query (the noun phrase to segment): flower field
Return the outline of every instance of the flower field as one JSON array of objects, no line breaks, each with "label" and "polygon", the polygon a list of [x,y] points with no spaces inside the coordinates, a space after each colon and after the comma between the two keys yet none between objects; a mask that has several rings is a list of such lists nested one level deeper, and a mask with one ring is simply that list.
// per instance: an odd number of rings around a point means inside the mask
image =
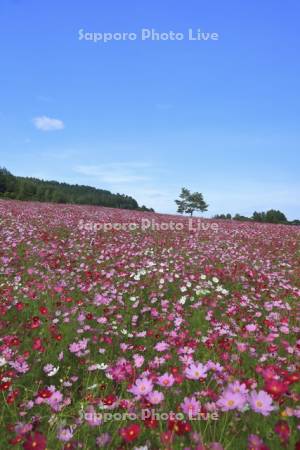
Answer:
[{"label": "flower field", "polygon": [[[300,333],[299,310],[300,286],[300,227],[223,221],[202,221],[207,225],[201,229],[190,229],[188,218],[97,207],[0,201],[0,341],[1,449],[51,450],[62,449],[128,449],[255,450],[300,449]],[[166,226],[143,230],[139,225],[145,218],[159,224],[177,221],[180,229],[170,229]],[[116,227],[109,230],[89,226],[92,224],[137,224],[136,228]]]}]

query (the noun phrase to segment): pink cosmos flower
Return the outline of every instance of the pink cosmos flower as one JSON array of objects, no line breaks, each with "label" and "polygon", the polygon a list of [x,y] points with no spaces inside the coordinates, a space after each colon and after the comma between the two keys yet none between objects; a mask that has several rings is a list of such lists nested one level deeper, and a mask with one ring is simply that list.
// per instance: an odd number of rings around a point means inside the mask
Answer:
[{"label": "pink cosmos flower", "polygon": [[250,393],[248,397],[249,403],[251,407],[254,411],[263,415],[266,416],[270,414],[270,412],[274,410],[274,406],[272,404],[272,397],[265,391],[261,390],[257,393],[255,390]]},{"label": "pink cosmos flower", "polygon": [[172,374],[166,373],[165,374],[159,377],[158,376],[157,383],[161,386],[166,387],[170,387],[174,384],[175,380],[175,379]]},{"label": "pink cosmos flower", "polygon": [[153,385],[152,381],[146,378],[141,378],[143,379],[137,379],[135,383],[128,391],[138,397],[145,396],[150,393],[153,389]]},{"label": "pink cosmos flower", "polygon": [[89,406],[86,410],[85,415],[85,419],[88,424],[93,427],[101,425],[102,421],[102,419],[101,414],[97,413],[94,408],[93,406]]},{"label": "pink cosmos flower", "polygon": [[258,435],[250,434],[248,437],[248,450],[261,450],[261,449],[264,444],[262,440]]},{"label": "pink cosmos flower", "polygon": [[168,349],[169,348],[169,344],[163,341],[158,343],[154,346],[155,350],[160,351],[158,352],[162,352]]},{"label": "pink cosmos flower", "polygon": [[57,437],[60,441],[67,442],[72,439],[73,435],[73,433],[71,429],[69,428],[63,428],[58,431]]},{"label": "pink cosmos flower", "polygon": [[147,395],[147,399],[151,404],[156,405],[160,403],[164,400],[164,395],[162,392],[155,390],[154,390]]},{"label": "pink cosmos flower", "polygon": [[110,434],[106,432],[106,433],[101,434],[100,436],[96,438],[96,443],[98,447],[103,448],[101,447],[106,447],[111,441],[112,438],[111,438]]},{"label": "pink cosmos flower", "polygon": [[201,408],[200,402],[196,400],[197,399],[193,396],[194,397],[185,397],[183,402],[180,405],[183,412],[189,416],[189,418],[195,416],[200,412]]},{"label": "pink cosmos flower", "polygon": [[233,392],[227,389],[223,393],[217,402],[218,407],[223,411],[227,411],[236,409],[241,410],[243,409],[246,403],[246,397],[240,393],[238,392]]},{"label": "pink cosmos flower", "polygon": [[20,357],[17,361],[13,362],[9,362],[9,365],[13,368],[19,373],[25,373],[29,371],[29,366],[26,361],[25,361],[21,358]]},{"label": "pink cosmos flower", "polygon": [[245,384],[246,383],[241,383],[237,380],[229,384],[228,385],[227,389],[231,391],[231,392],[243,394],[247,394],[248,392],[248,390]]},{"label": "pink cosmos flower", "polygon": [[75,353],[81,352],[81,351],[86,349],[88,341],[89,340],[85,338],[81,340],[80,340],[69,345],[69,348],[70,352]]},{"label": "pink cosmos flower", "polygon": [[32,430],[33,426],[32,424],[28,423],[29,424],[17,423],[17,425],[15,427],[15,432],[18,434],[24,435],[28,433]]},{"label": "pink cosmos flower", "polygon": [[244,343],[237,343],[236,346],[237,344],[237,348],[239,352],[245,352],[247,350],[248,346],[248,344]]},{"label": "pink cosmos flower", "polygon": [[133,357],[134,362],[135,366],[135,367],[139,368],[143,365],[144,361],[144,357],[142,355],[137,354],[133,355]]},{"label": "pink cosmos flower", "polygon": [[[53,410],[57,412],[61,410],[62,406],[63,396],[60,391],[58,391],[54,390],[52,396],[46,401],[52,409]],[[52,387],[51,385],[50,390]]]},{"label": "pink cosmos flower", "polygon": [[185,369],[185,374],[188,379],[197,380],[201,379],[202,378],[206,378],[207,376],[207,369],[203,364],[199,363],[192,363],[189,367]]},{"label": "pink cosmos flower", "polygon": [[217,442],[214,442],[210,444],[209,449],[210,450],[224,450],[224,448],[221,444]]}]

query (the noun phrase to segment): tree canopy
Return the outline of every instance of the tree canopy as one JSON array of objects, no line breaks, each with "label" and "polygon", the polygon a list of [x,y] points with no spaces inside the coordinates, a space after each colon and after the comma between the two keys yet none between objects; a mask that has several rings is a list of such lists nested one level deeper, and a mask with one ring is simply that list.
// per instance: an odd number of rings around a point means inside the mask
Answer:
[{"label": "tree canopy", "polygon": [[195,211],[200,211],[202,212],[207,211],[208,206],[204,200],[202,193],[197,192],[191,193],[189,189],[183,187],[179,196],[179,199],[175,200],[175,202],[177,205],[177,212],[190,214],[192,216]]},{"label": "tree canopy", "polygon": [[46,202],[85,204],[119,208],[137,210],[154,211],[144,206],[140,207],[135,199],[130,196],[118,193],[114,194],[107,190],[99,189],[93,187],[81,185],[73,185],[65,183],[61,183],[56,181],[46,181],[35,178],[14,176],[5,168],[0,168],[0,197],[21,200],[26,200]]}]

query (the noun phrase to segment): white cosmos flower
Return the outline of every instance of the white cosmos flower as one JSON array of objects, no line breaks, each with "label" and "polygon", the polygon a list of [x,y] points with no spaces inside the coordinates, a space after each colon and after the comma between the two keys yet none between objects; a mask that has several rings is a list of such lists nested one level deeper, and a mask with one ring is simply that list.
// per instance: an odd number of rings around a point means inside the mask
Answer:
[{"label": "white cosmos flower", "polygon": [[104,363],[100,363],[102,364],[99,364],[99,369],[101,370],[105,370],[108,366],[108,365]]},{"label": "white cosmos flower", "polygon": [[5,358],[4,357],[0,357],[0,367],[5,366],[3,365],[7,364],[7,362]]},{"label": "white cosmos flower", "polygon": [[184,296],[180,298],[179,301],[180,304],[183,305],[186,303],[186,298],[188,297]]},{"label": "white cosmos flower", "polygon": [[59,370],[59,366],[55,367],[53,367],[53,369],[47,373],[47,376],[51,377],[55,375],[56,375],[56,374]]}]

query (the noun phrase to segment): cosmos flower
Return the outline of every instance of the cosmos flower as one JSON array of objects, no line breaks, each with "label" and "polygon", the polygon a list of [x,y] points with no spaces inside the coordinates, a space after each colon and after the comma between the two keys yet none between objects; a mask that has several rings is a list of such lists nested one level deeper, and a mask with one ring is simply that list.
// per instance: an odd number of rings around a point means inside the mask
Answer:
[{"label": "cosmos flower", "polygon": [[185,397],[183,402],[180,404],[182,411],[190,417],[196,416],[200,411],[201,410],[201,406],[199,401],[197,401],[195,397]]},{"label": "cosmos flower", "polygon": [[47,375],[47,376],[51,377],[55,375],[59,370],[59,366],[55,367],[51,364],[46,364],[48,365],[45,365],[43,369],[44,371]]},{"label": "cosmos flower", "polygon": [[187,378],[193,380],[197,380],[202,379],[207,377],[207,369],[203,364],[199,363],[191,363],[185,370],[185,374]]},{"label": "cosmos flower", "polygon": [[24,450],[45,450],[46,446],[46,437],[42,434],[38,432],[34,432],[34,433],[29,435],[23,445]]},{"label": "cosmos flower", "polygon": [[227,389],[222,394],[217,402],[218,407],[223,411],[227,411],[237,409],[237,410],[241,410],[245,407],[247,399],[246,399],[245,395],[242,394],[238,392],[233,392]]},{"label": "cosmos flower", "polygon": [[160,403],[164,400],[164,395],[163,393],[156,390],[154,390],[147,395],[147,399],[150,403],[154,405],[158,405]]},{"label": "cosmos flower", "polygon": [[160,386],[166,387],[170,387],[174,384],[175,380],[174,376],[172,374],[166,373],[161,376],[158,377],[157,382]]},{"label": "cosmos flower", "polygon": [[169,348],[169,344],[165,342],[160,342],[158,343],[154,346],[155,350],[159,351],[157,352],[162,352],[168,349]]},{"label": "cosmos flower", "polygon": [[73,433],[71,429],[69,428],[62,428],[58,430],[57,437],[60,441],[67,442],[71,440],[73,436]]},{"label": "cosmos flower", "polygon": [[128,391],[138,397],[147,395],[151,392],[153,388],[153,384],[152,381],[146,378],[141,378],[143,379],[137,379],[135,383]]},{"label": "cosmos flower", "polygon": [[230,391],[235,393],[246,394],[248,393],[248,389],[245,384],[246,383],[241,383],[237,380],[233,382],[228,384],[227,389]]},{"label": "cosmos flower", "polygon": [[248,397],[249,403],[252,409],[256,412],[261,414],[265,416],[269,415],[274,409],[274,407],[272,404],[272,397],[266,392],[262,390],[258,392],[254,390],[254,391],[250,392],[249,396]]},{"label": "cosmos flower", "polygon": [[121,428],[119,432],[121,437],[128,443],[134,441],[139,435],[141,430],[140,429],[140,425],[138,424],[132,424],[127,427]]}]

